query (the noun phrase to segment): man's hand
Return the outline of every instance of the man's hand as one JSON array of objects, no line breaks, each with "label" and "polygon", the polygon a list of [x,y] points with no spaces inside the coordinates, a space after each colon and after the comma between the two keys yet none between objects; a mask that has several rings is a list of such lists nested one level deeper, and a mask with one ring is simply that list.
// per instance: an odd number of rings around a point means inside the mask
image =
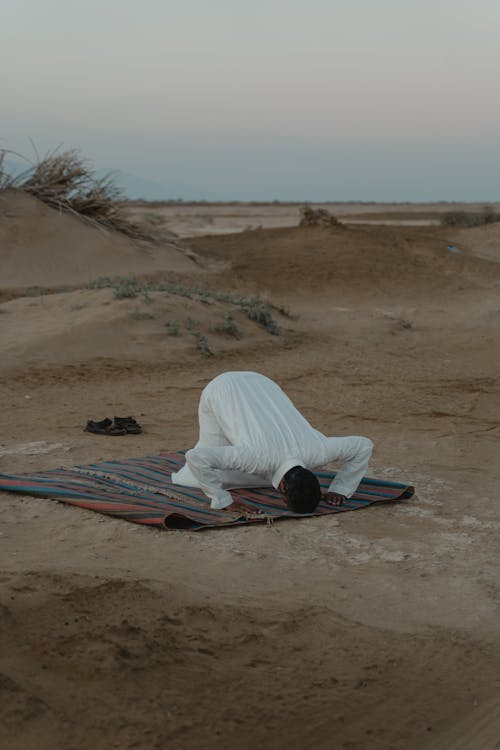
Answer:
[{"label": "man's hand", "polygon": [[341,505],[345,502],[347,498],[343,495],[339,493],[333,492],[327,492],[323,494],[323,499],[326,504],[333,506],[337,506]]}]

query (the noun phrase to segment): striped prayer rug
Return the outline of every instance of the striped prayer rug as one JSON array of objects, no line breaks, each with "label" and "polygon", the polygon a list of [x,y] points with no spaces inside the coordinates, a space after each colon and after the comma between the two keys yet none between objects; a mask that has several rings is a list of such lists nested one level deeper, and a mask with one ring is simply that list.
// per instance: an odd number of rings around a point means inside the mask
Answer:
[{"label": "striped prayer rug", "polygon": [[[200,490],[171,484],[171,474],[185,464],[184,451],[149,457],[106,462],[20,475],[0,474],[0,489],[59,500],[66,503],[126,519],[132,522],[166,528],[200,530],[209,527],[238,525],[258,521],[272,522],[276,518],[290,517],[299,518],[356,510],[378,503],[394,501],[413,496],[414,488],[406,484],[364,478],[354,496],[341,506],[333,507],[321,502],[314,514],[300,515],[289,511],[283,503],[280,493],[271,488],[238,489],[231,492],[236,503],[228,511],[211,510],[208,498]],[[335,474],[325,471],[316,473],[322,487],[326,490]]]}]

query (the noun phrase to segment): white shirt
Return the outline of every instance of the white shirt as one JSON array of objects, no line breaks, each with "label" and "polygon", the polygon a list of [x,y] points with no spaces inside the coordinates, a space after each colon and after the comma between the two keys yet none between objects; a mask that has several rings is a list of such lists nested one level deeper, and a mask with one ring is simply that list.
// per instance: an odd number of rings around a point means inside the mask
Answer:
[{"label": "white shirt", "polygon": [[333,462],[339,462],[341,467],[328,490],[350,497],[356,489],[367,468],[373,445],[368,438],[355,436],[345,437],[327,437],[312,427],[277,384],[263,375],[252,372],[229,372],[220,375],[210,382],[202,392],[199,407],[200,436],[197,445],[186,453],[186,466],[171,476],[174,484],[198,487],[210,498],[212,508],[221,509],[233,503],[228,488],[273,485],[276,489],[286,472],[296,465],[312,470]]}]

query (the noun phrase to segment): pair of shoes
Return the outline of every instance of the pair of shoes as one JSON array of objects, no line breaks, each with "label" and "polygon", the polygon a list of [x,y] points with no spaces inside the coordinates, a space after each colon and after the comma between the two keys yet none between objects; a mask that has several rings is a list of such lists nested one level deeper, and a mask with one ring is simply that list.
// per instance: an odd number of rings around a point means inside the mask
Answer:
[{"label": "pair of shoes", "polygon": [[111,436],[121,436],[129,433],[138,434],[142,432],[142,428],[136,420],[132,417],[114,417],[114,423],[111,419],[107,418],[100,421],[96,421],[88,420],[84,431],[96,434]]}]

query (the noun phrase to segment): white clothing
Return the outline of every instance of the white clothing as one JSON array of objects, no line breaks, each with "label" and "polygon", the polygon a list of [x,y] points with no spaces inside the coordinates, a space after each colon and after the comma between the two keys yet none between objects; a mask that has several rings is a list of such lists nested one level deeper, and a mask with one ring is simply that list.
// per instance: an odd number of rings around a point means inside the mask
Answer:
[{"label": "white clothing", "polygon": [[228,488],[273,485],[276,489],[284,475],[295,465],[312,470],[331,462],[340,462],[341,467],[328,490],[350,497],[356,489],[367,468],[373,445],[368,438],[355,436],[347,437],[327,437],[313,428],[276,383],[261,374],[250,372],[228,372],[218,376],[207,385],[201,395],[199,406],[199,440],[195,447],[186,453],[186,464],[180,471],[172,474],[172,483],[201,488],[210,499],[212,508],[221,509],[233,503]]}]

